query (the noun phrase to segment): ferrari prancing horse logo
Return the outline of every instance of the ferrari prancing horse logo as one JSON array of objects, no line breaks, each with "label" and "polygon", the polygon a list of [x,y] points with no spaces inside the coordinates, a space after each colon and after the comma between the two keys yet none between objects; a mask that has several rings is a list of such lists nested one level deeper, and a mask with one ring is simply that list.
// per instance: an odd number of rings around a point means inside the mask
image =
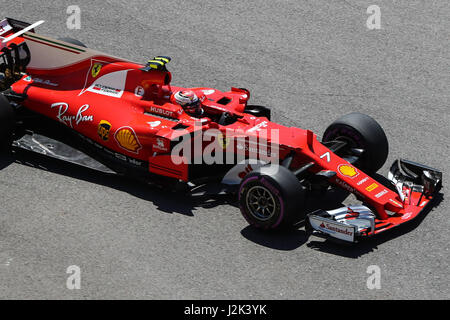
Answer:
[{"label": "ferrari prancing horse logo", "polygon": [[102,68],[102,64],[99,63],[95,63],[92,68],[91,73],[92,77],[97,77],[100,72]]},{"label": "ferrari prancing horse logo", "polygon": [[217,140],[220,146],[224,149],[226,149],[230,143],[230,138],[226,137],[222,134],[219,134],[217,138]]}]

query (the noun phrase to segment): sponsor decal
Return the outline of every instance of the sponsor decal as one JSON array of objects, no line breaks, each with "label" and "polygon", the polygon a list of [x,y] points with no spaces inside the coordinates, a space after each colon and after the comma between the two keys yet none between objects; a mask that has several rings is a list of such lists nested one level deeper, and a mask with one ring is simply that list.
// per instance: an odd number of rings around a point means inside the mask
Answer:
[{"label": "sponsor decal", "polygon": [[322,222],[319,227],[322,229],[324,229],[332,233],[336,233],[335,232],[350,236],[353,236],[353,232],[348,230],[347,228],[341,228],[336,225],[333,225],[328,223]]},{"label": "sponsor decal", "polygon": [[96,83],[88,89],[86,90],[88,91],[108,96],[119,98],[122,96],[123,92],[123,90],[122,90],[104,85]]},{"label": "sponsor decal", "polygon": [[136,87],[134,92],[135,96],[139,97],[143,97],[145,93],[145,89],[141,86],[138,86]]},{"label": "sponsor decal", "polygon": [[251,165],[249,164],[245,167],[244,171],[241,171],[238,175],[239,178],[243,179],[246,175],[252,171],[253,171],[253,169]]},{"label": "sponsor decal", "polygon": [[348,191],[352,193],[361,197],[364,197],[359,191],[348,184],[344,181],[338,178],[336,178],[336,183]]},{"label": "sponsor decal", "polygon": [[6,33],[11,30],[12,30],[12,28],[9,24],[7,20],[4,20],[0,22],[0,36]]},{"label": "sponsor decal", "polygon": [[393,203],[399,207],[403,207],[402,204],[395,200],[391,199],[388,200]]},{"label": "sponsor decal", "polygon": [[205,95],[209,95],[214,93],[216,91],[212,89],[209,90],[202,90],[202,91]]},{"label": "sponsor decal", "polygon": [[124,155],[116,152],[115,154],[114,152],[115,157],[120,160],[125,161],[127,161],[127,157]]},{"label": "sponsor decal", "polygon": [[133,158],[128,158],[128,161],[132,164],[136,166],[142,166],[143,164],[143,162],[135,159]]},{"label": "sponsor decal", "polygon": [[161,121],[153,121],[151,122],[147,122],[150,126],[152,128],[158,127],[161,123]]},{"label": "sponsor decal", "polygon": [[331,236],[343,240],[351,242],[355,241],[354,240],[356,230],[354,226],[344,224],[328,219],[313,215],[312,214],[309,218],[311,225],[314,229],[330,235]]},{"label": "sponsor decal", "polygon": [[366,190],[370,192],[377,188],[378,186],[378,184],[374,183],[371,184],[371,185],[366,188]]},{"label": "sponsor decal", "polygon": [[58,83],[54,83],[47,79],[46,80],[38,78],[34,78],[33,81],[34,83],[38,83],[46,85],[56,87],[60,85]]},{"label": "sponsor decal", "polygon": [[51,109],[52,108],[58,107],[58,113],[56,117],[60,122],[72,128],[73,128],[74,124],[78,125],[83,122],[92,122],[94,119],[93,115],[86,115],[85,112],[89,109],[90,105],[86,104],[80,107],[75,115],[66,115],[69,108],[68,104],[63,102],[59,102],[51,105]]},{"label": "sponsor decal", "polygon": [[112,126],[111,125],[108,121],[105,120],[101,120],[98,126],[98,134],[100,138],[104,141],[109,141],[109,134]]},{"label": "sponsor decal", "polygon": [[253,161],[253,159],[249,159],[241,161],[226,173],[222,180],[223,183],[231,185],[238,185],[245,177],[249,173],[256,169],[268,164],[268,162],[264,161]]},{"label": "sponsor decal", "polygon": [[150,108],[150,112],[153,113],[168,117],[173,118],[174,118],[174,112],[157,107],[151,106]]},{"label": "sponsor decal", "polygon": [[161,138],[156,138],[156,143],[153,144],[153,148],[158,150],[166,152],[169,151],[169,147],[170,141],[168,144],[168,140]]},{"label": "sponsor decal", "polygon": [[252,147],[247,144],[248,143],[242,144],[244,143],[239,143],[235,146],[239,150],[245,151],[244,150],[250,153],[259,155],[267,157],[276,157],[276,156],[275,152],[271,152],[270,147],[268,146],[260,146]]},{"label": "sponsor decal", "polygon": [[125,126],[118,129],[115,134],[114,137],[120,147],[130,152],[138,154],[140,149],[142,149],[142,145],[140,143],[136,134],[132,128],[127,126]]},{"label": "sponsor decal", "polygon": [[263,128],[264,128],[268,126],[268,122],[267,121],[263,121],[259,123],[253,127],[246,131],[249,132],[259,131]]},{"label": "sponsor decal", "polygon": [[91,60],[92,67],[87,71],[86,76],[85,82],[82,90],[80,91],[79,96],[83,94],[88,91],[112,97],[121,98],[124,91],[127,77],[127,74],[130,69],[124,70],[120,70],[103,74],[102,76],[96,77],[99,75],[100,69],[106,65],[116,65],[118,64],[110,63],[98,60]]},{"label": "sponsor decal", "polygon": [[377,198],[379,198],[385,194],[389,192],[385,189],[374,196]]},{"label": "sponsor decal", "polygon": [[95,78],[96,77],[97,77],[100,72],[102,68],[102,64],[100,63],[94,63],[94,64],[91,70],[91,76]]},{"label": "sponsor decal", "polygon": [[338,170],[342,175],[353,178],[360,174],[359,173],[353,166],[344,164],[342,166],[342,164],[338,166]]},{"label": "sponsor decal", "polygon": [[132,165],[145,168],[148,168],[148,163],[145,162],[134,158],[129,157],[111,150],[101,145],[96,143],[90,139],[79,133],[78,132],[78,136],[84,141],[90,144],[93,144],[102,150],[107,155],[126,162]]},{"label": "sponsor decal", "polygon": [[28,77],[23,78],[24,81],[29,82],[39,83],[42,84],[55,87],[59,86],[59,84],[58,83],[54,83],[47,79],[35,78],[34,79],[30,76],[26,76]]},{"label": "sponsor decal", "polygon": [[356,184],[359,186],[361,185],[369,179],[370,178],[366,177],[362,179]]},{"label": "sponsor decal", "polygon": [[217,140],[219,144],[222,148],[222,149],[226,149],[230,143],[230,139],[229,137],[225,137],[223,134],[219,134],[217,137]]},{"label": "sponsor decal", "polygon": [[409,219],[412,215],[414,213],[410,212],[406,212],[408,213],[403,214],[401,218],[403,220]]},{"label": "sponsor decal", "polygon": [[158,138],[156,139],[157,145],[157,147],[161,149],[165,147],[164,142],[162,139]]}]

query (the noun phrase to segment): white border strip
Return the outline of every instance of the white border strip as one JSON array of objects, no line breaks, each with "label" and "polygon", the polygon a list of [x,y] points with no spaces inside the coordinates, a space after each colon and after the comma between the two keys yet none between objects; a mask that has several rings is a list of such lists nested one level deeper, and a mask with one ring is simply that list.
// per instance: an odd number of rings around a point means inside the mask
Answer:
[{"label": "white border strip", "polygon": [[2,44],[6,43],[23,34],[31,30],[45,22],[44,20],[41,20],[27,27],[3,40],[2,43]]}]

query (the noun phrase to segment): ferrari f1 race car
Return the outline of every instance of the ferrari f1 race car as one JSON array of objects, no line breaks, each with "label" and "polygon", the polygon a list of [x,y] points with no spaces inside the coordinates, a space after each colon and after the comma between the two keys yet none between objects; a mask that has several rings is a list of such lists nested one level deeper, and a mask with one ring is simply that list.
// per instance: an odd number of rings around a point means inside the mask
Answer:
[{"label": "ferrari f1 race car", "polygon": [[[234,87],[226,93],[213,88],[186,88],[171,86],[172,77],[166,66],[172,60],[166,56],[157,56],[142,64],[105,54],[88,48],[77,40],[66,38],[57,40],[35,33],[35,28],[44,21],[31,24],[8,18],[0,21],[0,89],[0,140],[5,150],[21,148],[105,172],[111,172],[133,177],[174,190],[195,191],[213,184],[223,186],[222,191],[236,195],[241,212],[250,225],[263,230],[280,229],[303,223],[307,232],[351,243],[390,230],[419,216],[435,197],[442,185],[442,172],[405,159],[394,161],[386,181],[375,178],[375,172],[384,165],[388,155],[388,141],[382,128],[372,117],[359,113],[346,114],[330,124],[320,140],[311,130],[285,126],[272,122],[270,108],[249,104],[250,93],[247,89]],[[331,210],[318,209],[308,212],[304,203],[312,191],[328,192],[334,188],[353,194],[360,203]],[[180,93],[188,100],[195,96],[198,101],[196,112],[191,112],[173,100],[173,94]]]}]

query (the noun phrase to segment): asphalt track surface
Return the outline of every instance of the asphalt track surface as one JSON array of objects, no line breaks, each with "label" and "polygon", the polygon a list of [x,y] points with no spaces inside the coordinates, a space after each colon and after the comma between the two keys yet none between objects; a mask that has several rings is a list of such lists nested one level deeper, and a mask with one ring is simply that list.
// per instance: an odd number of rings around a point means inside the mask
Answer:
[{"label": "asphalt track surface", "polygon": [[[202,203],[173,193],[154,190],[136,182],[30,156],[2,157],[0,165],[0,298],[5,299],[409,299],[449,299],[449,203],[445,200],[448,190],[450,123],[449,98],[449,53],[450,7],[448,1],[347,0],[337,1],[134,1],[3,1],[0,6],[2,15],[30,22],[47,20],[38,33],[55,37],[71,36],[98,50],[143,62],[155,55],[170,55],[173,59],[168,68],[173,72],[173,84],[185,86],[210,86],[224,91],[234,86],[250,88],[253,103],[272,106],[274,120],[283,124],[311,129],[319,134],[337,117],[353,111],[365,112],[377,119],[384,128],[390,141],[390,156],[380,173],[386,175],[390,164],[399,156],[441,169],[444,173],[444,187],[437,206],[416,222],[367,243],[345,247],[314,237],[307,239],[302,229],[284,234],[267,234],[250,229],[237,208],[221,201]],[[81,8],[81,30],[69,30],[66,26],[67,6],[76,4]],[[377,3],[381,9],[381,30],[368,30],[366,7]],[[67,269],[71,264],[81,268],[81,290],[70,290],[66,287]],[[367,268],[372,265],[380,266],[382,288],[369,290]]]}]

